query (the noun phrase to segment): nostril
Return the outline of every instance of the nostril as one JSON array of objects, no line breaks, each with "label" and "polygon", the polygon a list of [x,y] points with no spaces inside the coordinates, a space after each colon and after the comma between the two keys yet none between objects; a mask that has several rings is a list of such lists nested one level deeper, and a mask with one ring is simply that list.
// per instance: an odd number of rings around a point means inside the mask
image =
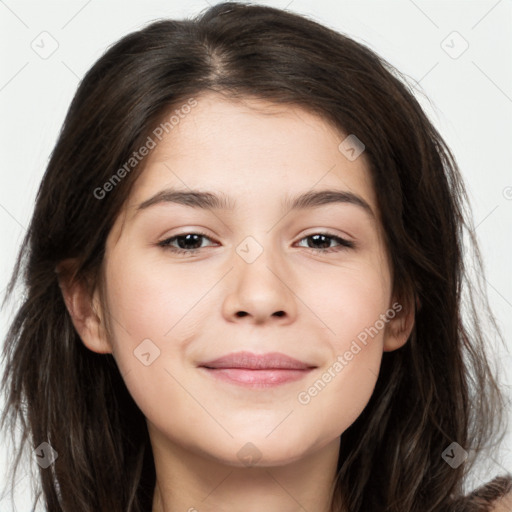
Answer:
[{"label": "nostril", "polygon": [[237,311],[237,316],[239,317],[243,317],[247,315],[248,313],[244,311],[239,311],[238,313]]},{"label": "nostril", "polygon": [[279,316],[280,317],[284,315],[285,314],[284,311],[279,311],[273,314],[276,316]]}]

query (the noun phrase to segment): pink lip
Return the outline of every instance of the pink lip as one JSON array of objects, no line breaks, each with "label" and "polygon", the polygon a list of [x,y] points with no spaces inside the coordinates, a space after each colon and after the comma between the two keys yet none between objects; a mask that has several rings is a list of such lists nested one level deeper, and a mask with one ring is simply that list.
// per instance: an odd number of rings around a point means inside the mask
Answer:
[{"label": "pink lip", "polygon": [[277,352],[259,355],[248,352],[236,352],[198,365],[215,377],[237,384],[248,387],[269,387],[301,379],[317,366],[311,365]]}]

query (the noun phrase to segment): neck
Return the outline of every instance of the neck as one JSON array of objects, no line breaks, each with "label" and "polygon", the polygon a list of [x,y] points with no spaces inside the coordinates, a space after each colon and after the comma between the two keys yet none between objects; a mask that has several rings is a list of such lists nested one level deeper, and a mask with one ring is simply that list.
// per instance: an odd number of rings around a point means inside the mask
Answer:
[{"label": "neck", "polygon": [[155,463],[156,481],[152,512],[233,512],[243,510],[247,512],[259,512],[263,510],[278,510],[282,512],[303,512],[307,510],[313,510],[317,512],[331,512],[331,500],[339,451],[339,438],[315,452],[282,466],[234,466],[201,454],[193,453],[167,440],[159,439],[159,434],[153,431],[151,436]]}]

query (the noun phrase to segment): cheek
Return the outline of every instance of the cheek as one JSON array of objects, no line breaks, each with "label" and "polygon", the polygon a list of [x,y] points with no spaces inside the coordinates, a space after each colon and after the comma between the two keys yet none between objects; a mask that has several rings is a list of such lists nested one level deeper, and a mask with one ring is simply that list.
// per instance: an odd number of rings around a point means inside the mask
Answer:
[{"label": "cheek", "polygon": [[344,358],[336,359],[307,383],[297,396],[297,406],[295,418],[302,418],[303,423],[307,424],[312,432],[317,431],[320,439],[329,440],[342,435],[358,418],[368,403],[372,395],[377,379],[382,352],[375,350],[358,353],[354,355],[351,362]]},{"label": "cheek", "polygon": [[[318,311],[324,327],[325,336],[319,340],[325,353],[331,354],[312,379],[306,382],[297,396],[297,400],[305,415],[311,418],[322,417],[323,411],[329,411],[329,419],[326,435],[331,436],[339,435],[355,421],[370,399],[378,376],[382,357],[385,328],[389,321],[395,315],[390,314],[390,293],[388,277],[384,269],[378,265],[369,265],[358,268],[348,268],[316,280],[315,293],[311,293],[308,299],[314,311]],[[317,298],[324,297],[324,301]]]},{"label": "cheek", "polygon": [[[331,269],[326,269],[321,273],[316,273],[313,286],[302,287],[304,302],[316,313],[328,334],[333,348],[338,353],[348,350],[351,341],[359,336],[363,342],[367,332],[389,308],[391,296],[390,291],[389,274],[385,266],[368,261],[345,265],[341,268]],[[379,321],[378,328],[380,336],[372,336],[381,340],[383,327]]]},{"label": "cheek", "polygon": [[171,276],[168,269],[160,269],[132,256],[131,258],[110,258],[107,270],[107,300],[110,312],[111,338],[114,355],[120,371],[133,397],[142,409],[151,408],[158,389],[172,378],[164,371],[174,365],[184,365],[182,350],[182,346],[187,343],[188,333],[182,331],[188,319],[187,315],[204,292],[197,288],[181,272],[174,272]]},{"label": "cheek", "polygon": [[[190,273],[184,272],[179,268],[171,269],[167,266],[155,265],[141,258],[122,261],[116,261],[112,258],[108,276],[108,299],[112,314],[117,327],[123,329],[125,339],[127,332],[132,340],[139,343],[146,338],[158,340],[165,340],[171,337],[173,328],[186,315],[191,311],[195,304],[208,287],[201,279],[191,278]],[[125,273],[124,268],[130,269]]]}]

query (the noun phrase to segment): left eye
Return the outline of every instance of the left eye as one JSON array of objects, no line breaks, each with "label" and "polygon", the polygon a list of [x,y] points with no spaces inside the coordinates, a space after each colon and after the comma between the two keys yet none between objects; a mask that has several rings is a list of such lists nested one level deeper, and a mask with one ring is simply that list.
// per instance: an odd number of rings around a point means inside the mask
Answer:
[{"label": "left eye", "polygon": [[[314,246],[314,244],[326,245],[329,247],[322,247],[318,249],[309,246],[308,249],[319,252],[335,252],[350,248],[354,248],[355,246],[354,242],[345,239],[338,236],[327,233],[314,233],[316,234],[309,235],[300,240],[310,240]],[[338,247],[330,247],[331,240],[338,243]]]},{"label": "left eye", "polygon": [[[192,233],[185,233],[171,237],[160,242],[156,245],[178,254],[188,254],[193,255],[202,248],[202,239],[212,240],[206,234],[197,232]],[[299,242],[305,240],[309,240],[307,249],[316,252],[324,253],[327,252],[335,252],[355,247],[354,242],[345,239],[338,236],[327,233],[316,233],[302,238]],[[330,246],[334,240],[338,245],[334,247]],[[317,244],[322,247],[311,247]],[[177,243],[178,247],[173,244]]]}]

